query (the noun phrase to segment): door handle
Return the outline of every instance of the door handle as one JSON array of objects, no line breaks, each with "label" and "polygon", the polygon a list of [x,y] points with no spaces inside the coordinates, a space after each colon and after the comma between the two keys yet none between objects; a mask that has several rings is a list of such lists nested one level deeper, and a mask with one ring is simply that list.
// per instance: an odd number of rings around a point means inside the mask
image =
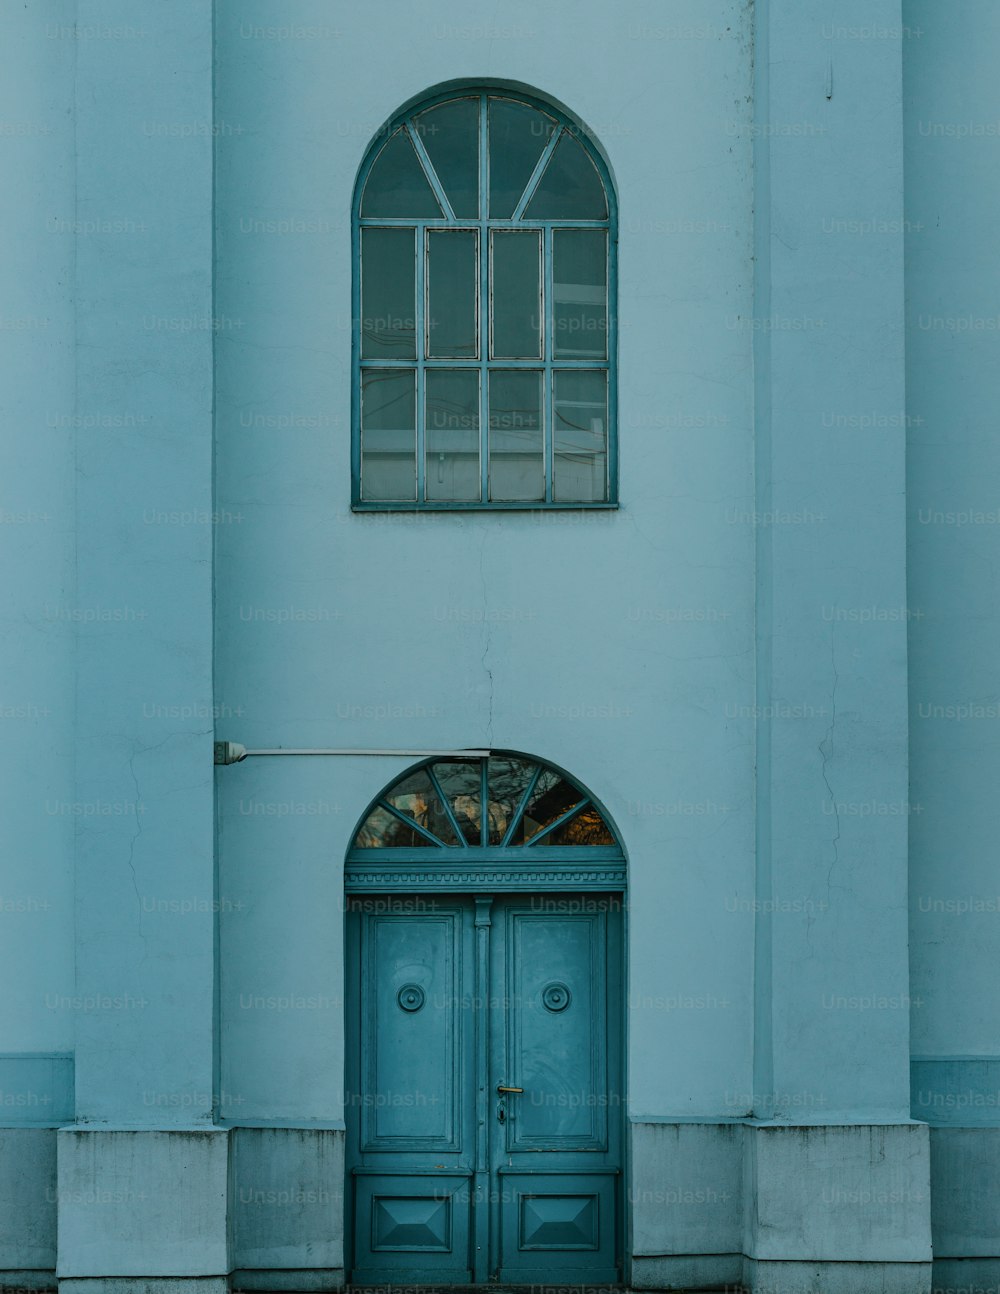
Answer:
[{"label": "door handle", "polygon": [[524,1089],[520,1087],[504,1086],[506,1085],[499,1084],[496,1089],[498,1094],[522,1094]]}]

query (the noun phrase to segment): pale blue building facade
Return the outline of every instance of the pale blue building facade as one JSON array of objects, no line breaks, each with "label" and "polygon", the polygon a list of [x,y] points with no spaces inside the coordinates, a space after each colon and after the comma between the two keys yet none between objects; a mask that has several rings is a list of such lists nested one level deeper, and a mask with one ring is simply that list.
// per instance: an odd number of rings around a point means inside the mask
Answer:
[{"label": "pale blue building facade", "polygon": [[[364,1172],[401,1180],[416,1170],[390,1136],[374,1169],[350,1142],[381,1081],[364,1074],[364,947],[350,925],[355,835],[376,798],[426,761],[517,757],[566,775],[607,826],[604,890],[580,862],[580,893],[619,895],[621,955],[604,985],[596,1052],[621,1055],[601,1145],[613,1226],[548,1283],[621,1283],[635,1288],[818,1291],[989,1289],[1000,1283],[1000,1020],[994,843],[1000,682],[995,649],[997,268],[992,239],[1000,21],[992,7],[722,0],[468,4],[237,4],[28,3],[4,16],[3,209],[16,255],[3,271],[8,463],[2,507],[10,589],[5,640],[5,984],[0,1011],[0,1284],[87,1293],[326,1289],[381,1280],[426,1284],[436,1243],[385,1239],[386,1264],[365,1267],[381,1223],[358,1222]],[[390,122],[450,93],[532,100],[587,143],[608,193],[614,343],[608,348],[611,506],[357,508],[356,182]],[[449,889],[470,960],[518,922],[517,903],[473,879]],[[451,1249],[499,1244],[475,1201],[455,1195],[447,1210]],[[461,1284],[518,1283],[516,1268],[469,1259]],[[398,1028],[425,1007],[422,987],[400,987]],[[562,979],[550,978],[545,1009],[568,1021]],[[562,893],[551,859],[544,881],[517,893]]]}]

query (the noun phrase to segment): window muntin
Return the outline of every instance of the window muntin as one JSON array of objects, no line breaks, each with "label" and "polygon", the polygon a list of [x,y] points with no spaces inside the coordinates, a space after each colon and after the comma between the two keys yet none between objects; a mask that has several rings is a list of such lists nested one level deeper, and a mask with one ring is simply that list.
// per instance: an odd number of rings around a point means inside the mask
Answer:
[{"label": "window muntin", "polygon": [[615,252],[613,194],[585,134],[547,106],[503,92],[463,92],[445,96],[394,123],[362,172],[357,203],[355,507],[613,507],[616,500],[613,260]]},{"label": "window muntin", "polygon": [[436,846],[444,849],[544,847],[618,847],[618,840],[599,809],[585,791],[554,768],[524,757],[504,754],[471,760],[457,759],[435,760],[407,773],[387,789],[370,808],[353,841],[352,850],[386,849]]}]

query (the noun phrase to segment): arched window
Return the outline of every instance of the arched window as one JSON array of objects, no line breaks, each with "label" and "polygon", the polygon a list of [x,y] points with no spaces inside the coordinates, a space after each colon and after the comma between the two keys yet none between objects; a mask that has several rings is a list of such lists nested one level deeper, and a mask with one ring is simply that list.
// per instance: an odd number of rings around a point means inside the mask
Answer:
[{"label": "arched window", "polygon": [[359,174],[354,204],[355,276],[354,507],[359,508],[496,508],[613,506],[616,500],[615,417],[615,203],[610,178],[587,133],[546,103],[503,90],[456,90],[428,101],[392,122],[372,146]]},{"label": "arched window", "polygon": [[626,860],[612,824],[587,790],[558,769],[525,755],[500,751],[487,757],[431,759],[408,770],[377,797],[363,817],[348,853],[346,879],[349,892],[407,883],[407,888],[520,888],[545,884],[548,888],[624,889]]}]

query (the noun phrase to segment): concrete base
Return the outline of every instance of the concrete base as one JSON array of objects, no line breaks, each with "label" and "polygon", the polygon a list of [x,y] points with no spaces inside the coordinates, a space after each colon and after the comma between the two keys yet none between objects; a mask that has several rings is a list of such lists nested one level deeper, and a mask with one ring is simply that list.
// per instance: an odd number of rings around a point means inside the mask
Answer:
[{"label": "concrete base", "polygon": [[224,1276],[212,1277],[167,1277],[163,1278],[141,1277],[73,1278],[59,1280],[58,1287],[59,1294],[228,1294],[228,1281]]},{"label": "concrete base", "polygon": [[924,1124],[792,1125],[751,1121],[725,1124],[632,1124],[631,1133],[632,1286],[637,1289],[700,1290],[744,1286],[771,1294],[929,1294],[931,1283],[930,1206],[928,1130]]},{"label": "concrete base", "polygon": [[740,1253],[717,1255],[677,1255],[635,1257],[632,1261],[629,1288],[636,1290],[682,1291],[734,1289],[742,1283],[743,1259]]},{"label": "concrete base", "polygon": [[744,1253],[758,1262],[778,1263],[774,1279],[785,1280],[780,1274],[784,1264],[802,1267],[799,1276],[806,1281],[812,1263],[832,1264],[830,1277],[850,1289],[850,1268],[875,1272],[902,1264],[903,1290],[912,1277],[905,1269],[931,1262],[929,1137],[926,1125],[917,1123],[791,1126],[757,1122],[747,1124],[744,1163],[745,1232]]},{"label": "concrete base", "polygon": [[740,1123],[683,1123],[665,1124],[631,1123],[629,1206],[631,1217],[633,1253],[637,1256],[722,1255],[742,1252],[743,1223],[742,1169],[745,1129]]},{"label": "concrete base", "polygon": [[[926,1294],[931,1288],[956,1294],[1000,1294],[1000,1232],[994,1210],[1000,1186],[1000,1127],[901,1125],[662,1124],[632,1123],[630,1197],[633,1257],[627,1276],[635,1290],[697,1290],[741,1285],[776,1294],[849,1291]],[[343,1287],[343,1132],[331,1129],[261,1128],[125,1131],[80,1127],[0,1129],[0,1294],[56,1288],[56,1213],[60,1225],[59,1290],[87,1294],[221,1294],[228,1289],[316,1292]],[[935,1256],[931,1278],[927,1199],[931,1198]]]},{"label": "concrete base", "polygon": [[782,1262],[747,1259],[744,1265],[743,1284],[755,1294],[931,1294],[931,1263],[800,1262],[796,1261]]},{"label": "concrete base", "polygon": [[342,1130],[290,1128],[236,1128],[231,1131],[231,1172],[229,1210],[231,1233],[231,1266],[249,1279],[253,1273],[264,1272],[271,1283],[244,1284],[243,1288],[282,1290],[332,1288],[336,1286],[305,1283],[315,1271],[317,1280],[325,1280],[324,1272],[339,1272],[343,1284],[344,1134]]},{"label": "concrete base", "polygon": [[54,1128],[0,1128],[0,1281],[8,1282],[7,1288],[34,1289],[47,1271],[49,1287],[54,1285],[54,1271],[56,1264],[56,1132]]},{"label": "concrete base", "polygon": [[312,1268],[288,1270],[235,1270],[231,1276],[231,1289],[236,1293],[244,1291],[304,1292],[304,1294],[340,1290],[344,1287],[344,1268],[328,1269]]},{"label": "concrete base", "polygon": [[933,1266],[931,1294],[1000,1294],[1000,1257],[960,1259],[946,1258],[934,1261]]},{"label": "concrete base", "polygon": [[228,1131],[209,1128],[166,1131],[93,1129],[76,1126],[58,1132],[58,1272],[61,1289],[77,1278],[97,1278],[98,1285],[88,1284],[87,1294],[181,1294],[174,1278],[197,1278],[205,1294],[222,1294],[229,1269],[227,1235]]},{"label": "concrete base", "polygon": [[26,1291],[37,1292],[55,1291],[57,1285],[54,1270],[30,1270],[26,1271],[2,1270],[0,1274],[0,1294],[22,1294]]},{"label": "concrete base", "polygon": [[45,1237],[55,1265],[55,1202],[59,1205],[59,1290],[67,1294],[224,1294],[229,1288],[271,1291],[318,1291],[343,1287],[343,1130],[309,1128],[201,1128],[185,1130],[115,1130],[77,1126],[58,1133],[58,1191],[51,1185],[52,1215]]},{"label": "concrete base", "polygon": [[938,1263],[945,1259],[978,1260],[992,1266],[993,1282],[1000,1267],[1000,1212],[996,1206],[1000,1196],[1000,1127],[968,1126],[940,1126],[930,1128],[932,1224],[936,1273]]}]

